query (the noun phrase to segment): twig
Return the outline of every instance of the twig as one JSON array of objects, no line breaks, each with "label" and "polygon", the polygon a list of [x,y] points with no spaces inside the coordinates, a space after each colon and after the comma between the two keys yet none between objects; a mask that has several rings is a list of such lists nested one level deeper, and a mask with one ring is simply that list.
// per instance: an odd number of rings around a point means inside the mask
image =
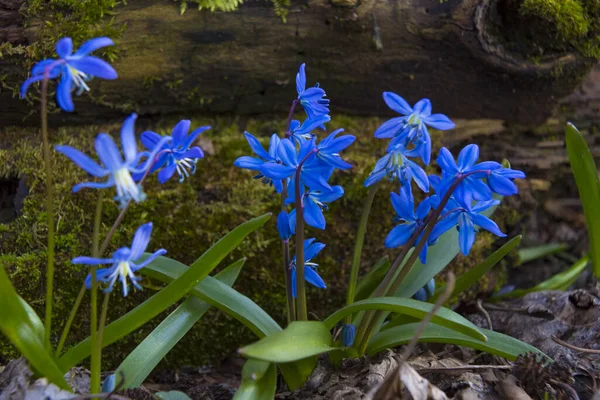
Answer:
[{"label": "twig", "polygon": [[487,321],[489,329],[493,331],[493,325],[489,314],[485,308],[483,306],[481,299],[477,299],[476,306],[479,311],[483,314]]},{"label": "twig", "polygon": [[590,349],[578,347],[561,340],[554,335],[551,336],[551,337],[553,341],[560,345],[561,345],[574,351],[577,351],[585,353],[596,354],[600,354],[600,350],[598,349]]},{"label": "twig", "polygon": [[434,372],[441,372],[458,371],[481,370],[488,369],[509,370],[514,367],[507,365],[465,365],[467,366],[447,367],[437,367],[416,369],[416,371],[421,373]]}]

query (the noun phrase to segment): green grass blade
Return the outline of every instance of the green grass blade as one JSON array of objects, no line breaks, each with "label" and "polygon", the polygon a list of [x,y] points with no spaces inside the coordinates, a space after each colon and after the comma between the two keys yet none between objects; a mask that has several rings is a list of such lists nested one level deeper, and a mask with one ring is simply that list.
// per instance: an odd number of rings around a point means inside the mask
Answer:
[{"label": "green grass blade", "polygon": [[24,301],[16,292],[4,268],[0,264],[0,302],[2,309],[0,316],[0,330],[9,340],[23,355],[37,372],[61,388],[66,390],[70,390],[68,383],[64,380],[63,374],[55,362],[54,358],[48,352],[43,343],[43,334],[40,336],[39,326],[41,323],[37,314],[30,312],[31,308],[24,306]]},{"label": "green grass blade", "polygon": [[235,395],[233,400],[271,400],[274,398],[277,384],[276,364],[258,360],[250,359],[244,365],[242,372],[242,382]]},{"label": "green grass blade", "polygon": [[518,289],[511,292],[492,297],[494,301],[506,298],[512,298],[521,297],[529,293],[547,290],[565,290],[575,282],[587,266],[590,260],[590,256],[586,255],[575,263],[567,270],[552,276],[549,280],[544,281],[532,288],[526,289]]},{"label": "green grass blade", "polygon": [[361,278],[357,286],[357,291],[355,297],[355,301],[363,300],[371,296],[371,295],[375,290],[387,273],[391,266],[391,264],[387,256],[385,256],[378,261],[369,271],[365,276]]},{"label": "green grass blade", "polygon": [[568,248],[568,245],[561,243],[550,243],[552,244],[547,244],[533,247],[529,248],[521,249],[518,252],[519,264],[524,264],[537,259],[564,251]]},{"label": "green grass blade", "polygon": [[[281,328],[266,312],[250,299],[233,289],[211,277],[206,277],[203,281],[192,290],[190,294],[206,302],[233,317],[250,329],[255,334],[260,338],[281,331]],[[159,257],[140,272],[143,274],[168,283],[180,277],[189,268],[183,264],[166,257]]]},{"label": "green grass blade", "polygon": [[[383,297],[381,298],[372,298],[356,302],[337,311],[328,317],[323,323],[328,329],[332,329],[338,321],[342,319],[347,315],[366,310],[380,310],[404,314],[421,319],[425,317],[432,309],[434,305],[432,304],[412,299],[392,297]],[[452,329],[479,340],[485,341],[486,337],[478,327],[462,316],[446,308],[441,307],[432,320],[432,322]]]},{"label": "green grass blade", "polygon": [[600,277],[600,184],[598,173],[592,154],[584,139],[575,126],[569,123],[566,127],[566,141],[567,149],[572,170],[575,178],[587,223],[587,227],[590,245],[590,252],[593,265],[593,270],[596,277]]},{"label": "green grass blade", "polygon": [[276,363],[286,363],[298,361],[313,356],[337,349],[333,344],[332,338],[329,329],[324,323],[317,321],[297,321],[289,324],[289,326],[284,330],[268,336],[254,343],[240,349],[239,353],[248,358],[256,359]]},{"label": "green grass blade", "polygon": [[[514,361],[518,355],[530,352],[544,354],[532,346],[509,336],[486,329],[482,329],[488,339],[487,342],[481,341],[436,324],[429,324],[425,329],[418,342],[427,342],[449,344],[453,344],[478,350],[503,357]],[[395,347],[410,342],[420,323],[414,323],[396,327],[379,333],[373,337],[367,349],[368,355],[373,355],[383,350]]]},{"label": "green grass blade", "polygon": [[[454,290],[452,294],[453,297],[467,290],[476,283],[492,268],[509,253],[518,246],[522,237],[520,235],[513,238],[493,253],[481,263],[467,272],[461,275],[456,281]],[[445,285],[436,290],[433,297],[427,301],[431,303],[435,303],[437,299],[445,289]]]},{"label": "green grass blade", "polygon": [[[174,311],[166,318],[132,351],[120,365],[115,372],[117,379],[116,385],[126,389],[140,386],[156,366],[166,355],[187,333],[212,306],[196,297],[189,297]],[[237,278],[246,259],[240,259],[216,275],[214,278],[231,287]],[[125,378],[125,383],[121,383],[121,376]]]},{"label": "green grass blade", "polygon": [[[229,233],[209,249],[188,269],[169,285],[123,316],[105,327],[103,338],[103,347],[110,345],[143,325],[178,301],[194,288],[203,279],[229,254],[250,234],[264,225],[271,218],[269,213],[242,224]],[[91,349],[91,340],[87,338],[72,348],[59,359],[59,365],[63,372],[74,366],[90,355]]]}]

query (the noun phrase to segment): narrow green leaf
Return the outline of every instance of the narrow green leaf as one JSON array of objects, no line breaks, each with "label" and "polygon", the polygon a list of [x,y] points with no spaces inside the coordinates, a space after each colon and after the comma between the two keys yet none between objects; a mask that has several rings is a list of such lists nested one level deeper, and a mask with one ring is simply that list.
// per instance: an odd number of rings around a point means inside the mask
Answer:
[{"label": "narrow green leaf", "polygon": [[24,306],[24,301],[16,292],[3,266],[0,263],[0,302],[2,309],[0,320],[0,330],[9,340],[23,355],[27,359],[34,369],[53,383],[62,389],[70,390],[68,383],[64,380],[63,374],[45,347],[39,331],[38,323],[39,319],[35,313],[31,314],[27,307]]},{"label": "narrow green leaf", "polygon": [[355,297],[355,301],[363,300],[370,297],[387,273],[391,266],[391,264],[387,256],[385,256],[378,261],[369,271],[366,275],[359,280],[357,287],[357,291]]},{"label": "narrow green leaf", "polygon": [[[485,329],[481,329],[488,338],[487,342],[481,341],[436,324],[429,324],[425,329],[418,342],[428,342],[448,344],[453,344],[478,350],[503,357],[514,361],[518,355],[530,352],[538,353],[544,355],[541,351],[528,344],[506,335]],[[414,323],[396,327],[379,333],[373,337],[367,349],[368,355],[374,355],[380,351],[408,343],[412,338],[420,323]]]},{"label": "narrow green leaf", "polygon": [[[103,347],[107,346],[127,335],[146,323],[166,309],[177,302],[189,292],[203,279],[230,253],[251,233],[263,226],[271,218],[269,213],[240,225],[221,239],[201,256],[197,261],[174,281],[140,305],[112,323],[105,327],[103,338]],[[59,359],[59,366],[64,372],[90,355],[91,349],[91,340],[87,338],[72,348]]]},{"label": "narrow green leaf", "polygon": [[553,243],[522,249],[518,251],[519,264],[524,264],[537,259],[564,251],[568,248],[568,245],[561,243]]},{"label": "narrow green leaf", "polygon": [[[187,333],[210,308],[209,304],[195,297],[189,297],[174,311],[157,326],[126,358],[117,369],[115,373],[117,377],[117,385],[126,389],[140,386],[156,366],[166,355]],[[232,286],[239,274],[245,262],[245,257],[233,263],[214,277],[228,286]],[[126,378],[125,383],[121,383],[122,377]]]},{"label": "narrow green leaf", "polygon": [[[347,315],[366,310],[380,310],[404,314],[421,319],[425,317],[432,309],[434,305],[432,304],[412,299],[392,297],[384,297],[380,298],[372,298],[356,302],[337,311],[331,315],[323,322],[327,329],[331,329],[342,319]],[[431,321],[436,324],[442,325],[479,340],[485,341],[486,337],[482,332],[482,330],[465,318],[449,309],[441,307]]]},{"label": "narrow green leaf", "polygon": [[239,351],[244,357],[277,363],[286,363],[300,360],[336,349],[333,344],[329,329],[324,323],[316,321],[297,321],[289,324],[287,328],[280,332],[268,336],[250,345],[243,347]]},{"label": "narrow green leaf", "polygon": [[[224,284],[210,277],[206,277],[203,281],[192,290],[190,294],[206,302],[233,317],[250,329],[255,334],[260,338],[281,331],[281,327],[261,308],[250,299]],[[183,264],[166,257],[159,257],[146,267],[140,271],[143,274],[168,283],[178,278],[189,268]]]},{"label": "narrow green leaf", "polygon": [[44,339],[44,325],[43,323],[35,311],[23,298],[19,296],[19,299],[23,307],[26,312],[28,317],[28,321],[30,324],[34,332],[36,332],[41,341],[45,340]]},{"label": "narrow green leaf", "polygon": [[496,301],[505,298],[512,298],[521,297],[529,293],[547,290],[565,290],[574,283],[581,274],[584,271],[590,260],[590,256],[586,255],[575,263],[567,270],[552,276],[549,280],[544,281],[532,288],[526,289],[518,289],[511,292],[492,297],[495,302]]},{"label": "narrow green leaf", "polygon": [[[476,283],[494,266],[516,247],[518,246],[522,237],[520,235],[513,238],[493,253],[485,260],[472,269],[462,275],[456,279],[455,286],[452,296],[455,296],[467,290]],[[435,303],[437,299],[445,289],[445,285],[436,290],[434,296],[428,300],[431,303]]]},{"label": "narrow green leaf", "polygon": [[191,400],[191,398],[186,394],[182,392],[178,391],[169,391],[167,392],[159,392],[155,393],[155,395],[158,399],[163,400]]},{"label": "narrow green leaf", "polygon": [[249,359],[244,365],[242,372],[242,382],[235,395],[233,400],[271,400],[274,398],[277,384],[277,377],[275,364],[259,360]]},{"label": "narrow green leaf", "polygon": [[566,142],[570,163],[578,189],[586,219],[590,246],[590,252],[595,276],[600,278],[600,183],[596,166],[590,150],[581,134],[574,125],[568,123],[566,127]]}]

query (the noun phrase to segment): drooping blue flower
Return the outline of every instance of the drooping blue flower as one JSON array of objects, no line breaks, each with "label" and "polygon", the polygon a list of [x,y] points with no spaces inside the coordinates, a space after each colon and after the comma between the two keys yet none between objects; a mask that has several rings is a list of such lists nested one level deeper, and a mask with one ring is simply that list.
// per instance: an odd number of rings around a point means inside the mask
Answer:
[{"label": "drooping blue flower", "polygon": [[512,180],[517,179],[523,179],[526,177],[524,172],[507,168],[499,168],[497,169],[491,170],[487,177],[488,184],[492,191],[503,196],[510,196],[518,193],[518,189]]},{"label": "drooping blue flower", "polygon": [[307,118],[301,125],[299,120],[292,120],[290,124],[289,132],[286,133],[286,137],[287,136],[294,141],[299,144],[304,140],[308,140],[315,136],[311,133],[317,128],[320,127],[324,127],[324,123],[329,122],[330,120],[330,116],[325,114]]},{"label": "drooping blue flower", "polygon": [[[197,137],[202,133],[210,128],[210,126],[204,126],[200,127],[188,134],[192,122],[188,120],[182,120],[173,128],[171,138],[165,144],[163,140],[163,136],[151,131],[142,132],[141,139],[144,146],[149,150],[158,154],[158,157],[151,168],[151,173],[160,169],[158,175],[158,179],[161,184],[167,181],[177,172],[179,176],[179,182],[183,182],[185,178],[196,172],[196,162],[205,156],[202,150],[199,146],[192,146]],[[164,143],[160,148],[156,148],[160,143]]]},{"label": "drooping blue flower", "polygon": [[345,324],[342,328],[342,334],[341,332],[342,342],[343,346],[348,347],[352,346],[354,342],[356,333],[356,329],[355,325],[351,324]]},{"label": "drooping blue flower", "polygon": [[45,70],[49,67],[49,79],[61,78],[56,91],[56,97],[59,107],[65,111],[70,112],[74,110],[71,92],[77,88],[77,95],[90,90],[86,82],[95,77],[111,80],[118,78],[117,73],[111,65],[99,58],[89,55],[92,51],[108,46],[114,45],[113,41],[106,37],[92,39],[84,43],[74,54],[72,39],[67,37],[57,41],[56,49],[59,59],[47,59],[39,62],[32,68],[31,77],[22,84],[20,92],[21,98],[25,96],[30,85],[35,82],[43,80],[45,76]]},{"label": "drooping blue flower", "polygon": [[386,177],[390,180],[398,179],[402,186],[410,186],[411,181],[414,180],[420,189],[425,192],[429,192],[429,181],[425,172],[419,165],[406,157],[412,154],[412,150],[408,150],[402,145],[397,145],[384,156],[378,160],[373,170],[364,183],[365,187],[370,186]]},{"label": "drooping blue flower", "polygon": [[[391,230],[385,240],[385,246],[388,248],[393,248],[405,245],[415,232],[420,232],[414,245],[417,245],[421,239],[426,220],[431,208],[430,202],[426,199],[421,202],[415,211],[414,205],[414,200],[410,186],[401,186],[398,194],[391,192],[391,199],[392,205],[397,214],[394,221],[402,222]],[[420,261],[425,265],[426,261],[428,248],[428,243],[425,243],[419,254]]]},{"label": "drooping blue flower", "polygon": [[435,280],[432,278],[426,285],[418,290],[412,297],[417,300],[425,302],[426,301],[434,295],[435,289]]},{"label": "drooping blue flower", "polygon": [[[151,161],[157,154],[156,150],[151,153],[147,152],[138,153],[134,130],[134,125],[137,115],[133,114],[125,120],[121,130],[121,143],[123,150],[124,160],[112,137],[105,133],[99,134],[95,140],[95,149],[102,164],[101,166],[88,156],[73,147],[61,145],[55,147],[57,151],[65,155],[86,172],[98,178],[109,177],[104,183],[84,182],[73,187],[73,193],[85,187],[101,189],[115,186],[117,193],[116,199],[123,206],[131,199],[137,202],[145,200],[145,195],[140,185],[136,183],[132,174],[143,175],[150,166]],[[145,162],[139,163],[143,157],[149,157]],[[171,138],[163,137],[163,144]]]},{"label": "drooping blue flower", "polygon": [[461,199],[450,199],[445,209],[447,211],[444,217],[437,222],[430,236],[429,242],[434,243],[444,233],[450,229],[457,227],[459,232],[459,244],[460,250],[463,255],[468,255],[475,241],[476,232],[481,228],[486,230],[499,237],[505,237],[506,235],[502,233],[495,222],[481,213],[491,207],[499,204],[499,200],[491,200],[479,202],[472,206],[470,201],[468,204]]},{"label": "drooping blue flower", "polygon": [[329,99],[325,99],[326,93],[317,83],[314,87],[306,88],[306,80],[305,65],[303,62],[296,77],[296,87],[298,95],[298,98],[308,117],[312,118],[317,116],[329,114]]},{"label": "drooping blue flower", "polygon": [[[305,191],[301,188],[302,192],[301,193],[303,201],[303,214],[305,222],[311,226],[320,229],[325,229],[326,225],[326,221],[322,210],[328,210],[327,203],[337,200],[343,196],[344,192],[343,188],[340,186],[332,186],[330,191],[311,190]],[[286,200],[286,204],[293,204],[295,201],[295,189],[294,185],[290,185],[288,192],[288,197]],[[296,224],[296,210],[293,210],[290,214],[291,224],[294,228]]]},{"label": "drooping blue flower", "polygon": [[296,170],[300,168],[300,182],[313,190],[330,191],[331,187],[327,181],[332,172],[333,168],[319,163],[316,157],[317,150],[314,137],[312,139],[303,141],[298,150],[294,141],[288,140],[281,140],[278,147],[277,152],[279,163],[272,162],[264,163],[259,167],[260,172],[265,176],[273,180],[292,179],[289,186],[295,186],[295,178]]},{"label": "drooping blue flower", "polygon": [[292,237],[293,232],[290,221],[290,215],[285,211],[281,211],[278,216],[277,221],[277,229],[280,236],[282,240],[288,240]]},{"label": "drooping blue flower", "polygon": [[338,134],[343,132],[343,129],[337,129],[324,139],[317,145],[317,158],[326,164],[332,167],[345,170],[350,168],[353,166],[342,159],[339,153],[356,141],[356,137],[352,135],[345,135],[337,137]]},{"label": "drooping blue flower", "polygon": [[418,153],[426,165],[429,165],[431,154],[431,139],[428,131],[427,126],[440,130],[448,130],[454,128],[455,124],[446,116],[442,114],[431,114],[432,110],[430,99],[423,99],[416,103],[413,109],[402,97],[392,92],[383,92],[383,98],[389,108],[399,113],[402,117],[396,117],[389,120],[382,124],[375,132],[375,137],[380,138],[393,138],[391,145],[402,144],[406,147],[411,143],[415,145]]},{"label": "drooping blue flower", "polygon": [[[326,289],[326,284],[316,271],[318,264],[310,261],[317,256],[319,252],[325,248],[325,244],[319,242],[315,242],[316,238],[314,238],[304,240],[304,245],[305,267],[304,265],[305,280],[309,283],[318,288]],[[294,256],[291,263],[292,272],[291,273],[292,288],[293,296],[296,297],[296,257]]]},{"label": "drooping blue flower", "polygon": [[[145,267],[156,258],[166,253],[166,249],[159,249],[143,261],[139,263],[137,262],[143,255],[150,240],[152,229],[152,223],[146,223],[138,228],[134,236],[131,247],[123,247],[114,252],[111,258],[106,259],[91,257],[77,257],[71,261],[74,264],[82,264],[91,265],[112,264],[110,268],[99,269],[96,273],[97,281],[105,283],[109,285],[104,292],[111,292],[118,278],[122,285],[123,296],[127,296],[129,289],[127,279],[128,277],[136,289],[141,290],[142,288],[138,282],[142,279],[134,275],[135,272]],[[88,274],[85,281],[87,287],[91,289],[91,274]]]},{"label": "drooping blue flower", "polygon": [[287,178],[275,178],[275,179],[265,176],[261,171],[261,167],[265,164],[281,164],[281,160],[279,158],[277,153],[281,140],[275,133],[271,137],[268,152],[263,148],[258,139],[248,132],[244,132],[245,136],[253,151],[259,158],[247,156],[240,157],[234,162],[234,166],[260,172],[255,177],[255,179],[261,179],[263,183],[269,184],[273,185],[278,193],[281,193],[282,189],[282,180]]}]

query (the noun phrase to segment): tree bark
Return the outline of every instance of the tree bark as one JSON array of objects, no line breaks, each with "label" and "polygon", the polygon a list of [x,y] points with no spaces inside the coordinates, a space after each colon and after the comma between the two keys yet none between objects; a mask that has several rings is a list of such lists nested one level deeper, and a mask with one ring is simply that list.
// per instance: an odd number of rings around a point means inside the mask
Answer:
[{"label": "tree bark", "polygon": [[[306,62],[308,85],[320,83],[331,99],[332,111],[364,115],[391,114],[381,99],[381,91],[394,91],[413,103],[423,97],[432,99],[435,111],[457,118],[487,118],[508,120],[517,123],[536,124],[548,117],[559,99],[573,92],[590,67],[590,62],[572,54],[554,55],[536,63],[504,51],[500,39],[489,33],[503,30],[497,19],[495,0],[364,0],[355,6],[352,0],[314,0],[293,2],[286,24],[276,15],[270,2],[248,1],[235,12],[205,12],[189,8],[182,17],[172,0],[128,0],[126,5],[118,6],[116,21],[127,25],[117,45],[122,52],[114,65],[120,76],[118,81],[93,80],[91,92],[76,99],[76,113],[55,115],[50,122],[86,122],[123,115],[135,111],[142,115],[205,113],[229,113],[244,115],[284,112],[295,95],[295,75],[300,64]],[[0,95],[0,125],[21,123],[31,107],[4,90]],[[18,80],[26,77],[17,58],[0,65],[0,72]],[[8,29],[0,24],[0,40],[26,41],[25,37],[13,34],[22,28],[18,23],[12,25],[13,39],[2,33]]]}]

